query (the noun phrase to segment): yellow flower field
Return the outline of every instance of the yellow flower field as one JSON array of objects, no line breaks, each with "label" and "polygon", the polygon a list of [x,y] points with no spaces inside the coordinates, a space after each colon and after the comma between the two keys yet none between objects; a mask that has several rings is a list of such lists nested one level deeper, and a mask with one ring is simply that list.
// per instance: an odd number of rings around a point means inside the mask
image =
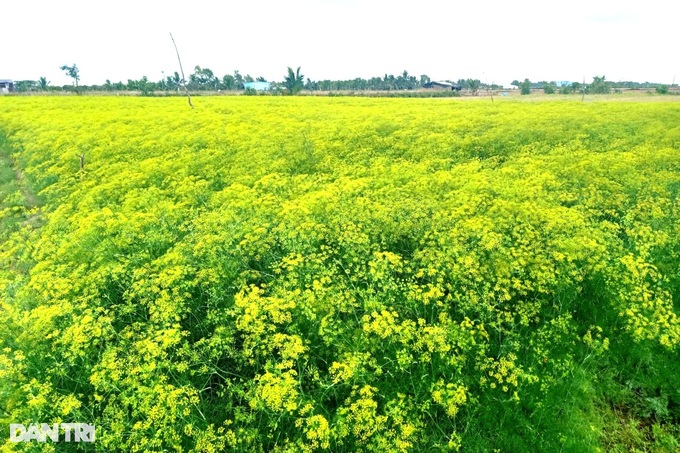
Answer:
[{"label": "yellow flower field", "polygon": [[[468,101],[449,99],[264,97],[197,97],[192,111],[181,98],[76,97],[0,97],[0,448],[4,451],[311,451],[502,451],[674,451],[680,444],[680,103]],[[13,443],[8,439],[9,424],[89,422],[96,426],[95,444]]]}]

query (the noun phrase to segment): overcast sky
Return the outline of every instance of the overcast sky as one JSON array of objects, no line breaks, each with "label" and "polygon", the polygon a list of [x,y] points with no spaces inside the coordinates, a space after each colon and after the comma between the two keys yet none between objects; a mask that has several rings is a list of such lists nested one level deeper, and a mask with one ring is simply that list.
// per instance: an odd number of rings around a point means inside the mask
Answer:
[{"label": "overcast sky", "polygon": [[155,82],[179,69],[169,32],[175,36],[187,77],[196,65],[212,69],[218,77],[238,69],[242,75],[262,76],[271,81],[282,81],[287,67],[302,67],[301,73],[313,80],[363,78],[408,72],[412,75],[426,74],[435,80],[471,78],[508,85],[513,79],[590,81],[594,75],[605,75],[608,80],[671,83],[676,75],[680,83],[680,2],[676,0],[619,1],[599,0],[463,2],[435,0],[410,1],[390,0],[277,0],[208,2],[197,0],[182,3],[156,0],[80,1],[34,0],[29,2],[5,1],[0,8],[0,78],[19,80],[47,77],[54,86],[71,83],[59,66],[76,63],[81,73],[81,84],[99,84],[147,77]]}]

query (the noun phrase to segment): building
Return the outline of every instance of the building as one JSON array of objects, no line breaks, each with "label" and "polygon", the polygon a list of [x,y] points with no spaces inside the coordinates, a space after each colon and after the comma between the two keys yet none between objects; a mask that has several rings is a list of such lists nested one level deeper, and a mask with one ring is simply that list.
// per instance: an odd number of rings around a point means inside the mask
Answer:
[{"label": "building", "polygon": [[249,89],[259,91],[269,91],[271,87],[271,83],[269,82],[263,82],[258,81],[254,82],[248,82],[244,83],[244,89],[247,90]]},{"label": "building", "polygon": [[442,90],[451,90],[460,91],[462,87],[458,85],[448,82],[438,81],[432,81],[423,85],[423,88],[429,89]]},{"label": "building", "polygon": [[12,80],[4,79],[0,79],[0,94],[6,94],[4,93],[14,92],[14,84]]}]

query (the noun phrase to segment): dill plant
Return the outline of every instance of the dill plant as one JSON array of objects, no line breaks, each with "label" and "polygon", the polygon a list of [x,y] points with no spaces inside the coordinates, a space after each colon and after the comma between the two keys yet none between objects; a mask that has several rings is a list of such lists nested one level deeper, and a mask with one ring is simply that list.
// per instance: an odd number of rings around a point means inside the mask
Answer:
[{"label": "dill plant", "polygon": [[[229,97],[204,99],[189,113],[180,99],[42,98],[0,99],[3,156],[9,156],[25,177],[24,198],[6,196],[2,202],[3,235],[0,256],[0,380],[1,429],[15,422],[87,421],[97,425],[97,447],[109,451],[558,451],[597,451],[602,448],[671,448],[677,444],[679,323],[677,301],[680,296],[678,196],[680,159],[673,128],[680,118],[676,104],[545,102],[436,102],[414,99]],[[39,221],[28,221],[25,194],[40,196]],[[86,154],[88,165],[79,172],[78,154]],[[34,447],[6,442],[5,450]]]}]

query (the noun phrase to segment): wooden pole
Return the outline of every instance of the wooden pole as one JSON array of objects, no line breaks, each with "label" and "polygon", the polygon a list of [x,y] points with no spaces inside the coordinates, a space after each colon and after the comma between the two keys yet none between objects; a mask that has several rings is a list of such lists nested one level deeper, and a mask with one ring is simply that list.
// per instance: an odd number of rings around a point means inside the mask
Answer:
[{"label": "wooden pole", "polygon": [[186,81],[181,62],[180,56],[173,36],[171,32],[170,34],[171,38],[177,54],[179,64],[182,77],[182,84],[185,90],[187,96],[188,102],[192,109],[194,109],[194,107],[191,100],[189,92],[186,86]]},{"label": "wooden pole", "polygon": [[582,93],[582,102],[584,102],[585,94],[585,75],[583,78],[583,82],[581,87]]}]

